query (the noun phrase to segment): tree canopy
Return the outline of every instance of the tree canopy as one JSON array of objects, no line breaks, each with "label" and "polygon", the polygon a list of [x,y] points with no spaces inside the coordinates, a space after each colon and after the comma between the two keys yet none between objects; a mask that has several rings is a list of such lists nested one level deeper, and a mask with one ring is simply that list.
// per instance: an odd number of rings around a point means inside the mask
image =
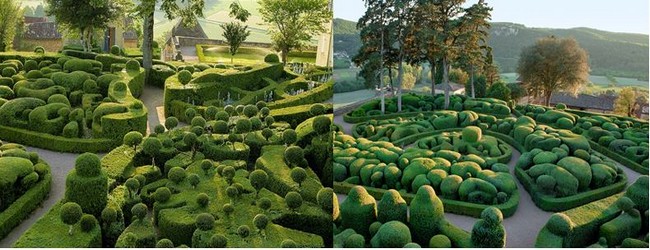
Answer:
[{"label": "tree canopy", "polygon": [[6,49],[10,49],[16,33],[19,24],[22,24],[23,16],[23,12],[21,9],[19,1],[13,0],[0,0],[0,52],[4,52]]},{"label": "tree canopy", "polygon": [[[237,52],[242,43],[245,41],[250,34],[250,32],[247,25],[243,25],[239,22],[228,22],[230,23],[221,24],[220,27],[224,30],[223,35],[229,45],[229,51],[231,55],[231,63],[233,63],[234,56]],[[237,2],[233,2],[230,6],[231,9],[230,16],[233,17],[242,22],[246,22],[251,14],[247,10],[240,6]]]},{"label": "tree canopy", "polygon": [[535,44],[522,50],[518,65],[517,71],[521,77],[525,87],[533,97],[543,97],[545,105],[549,106],[552,93],[558,91],[566,91],[575,95],[581,87],[587,83],[589,74],[588,53],[582,49],[576,40],[572,38],[557,38],[552,36],[539,39]]},{"label": "tree canopy", "polygon": [[259,0],[260,9],[259,10],[263,20],[271,25],[270,33],[274,45],[277,50],[281,52],[282,62],[287,64],[288,53],[293,50],[297,49],[301,49],[307,46],[312,37],[326,31],[324,24],[330,21],[332,17],[332,13],[329,0]]},{"label": "tree canopy", "polygon": [[90,1],[66,0],[46,0],[48,7],[45,13],[49,16],[54,16],[58,24],[70,31],[79,31],[81,36],[82,43],[86,51],[90,51],[92,44],[94,30],[107,28],[110,23],[117,20],[121,17],[125,16],[126,12],[133,7],[132,1],[126,0],[94,0]]}]

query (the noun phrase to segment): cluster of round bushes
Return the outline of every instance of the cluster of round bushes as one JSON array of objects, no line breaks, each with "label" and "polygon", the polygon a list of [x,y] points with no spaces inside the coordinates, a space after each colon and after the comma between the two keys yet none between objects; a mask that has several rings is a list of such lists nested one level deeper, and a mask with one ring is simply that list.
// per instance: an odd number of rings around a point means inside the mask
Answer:
[{"label": "cluster of round bushes", "polygon": [[[403,150],[387,142],[371,142],[362,138],[358,139],[339,133],[335,137],[334,158],[334,180],[386,189],[395,189],[414,192],[423,186],[431,186],[446,199],[450,199],[482,204],[498,204],[505,203],[517,190],[516,184],[507,166],[492,159],[486,160],[480,156],[471,153],[463,155],[453,148],[443,149],[437,148],[433,151],[427,149],[411,148]],[[463,130],[462,140],[457,140],[466,150],[479,144],[481,137],[480,129],[470,126]]]},{"label": "cluster of round bushes", "polygon": [[381,201],[376,201],[362,186],[356,186],[350,190],[346,199],[339,206],[335,206],[335,225],[334,247],[354,247],[359,248],[367,246],[385,248],[418,247],[443,248],[458,247],[504,247],[506,235],[501,211],[493,207],[489,207],[482,211],[481,218],[475,224],[471,232],[466,232],[449,223],[444,217],[444,208],[434,189],[428,186],[420,187],[412,201],[408,205],[396,190],[390,190],[383,195]]},{"label": "cluster of round bushes", "polygon": [[353,135],[360,137],[364,137],[374,141],[390,141],[394,142],[407,137],[417,134],[437,130],[457,128],[463,128],[469,126],[477,126],[483,130],[488,130],[511,136],[516,119],[512,117],[500,119],[492,115],[479,114],[473,111],[463,111],[459,112],[453,111],[437,111],[432,114],[420,114],[416,116],[408,118],[399,118],[380,120],[371,120],[357,124],[353,128]]},{"label": "cluster of round bushes", "polygon": [[[461,95],[454,95],[450,97],[449,110],[461,111],[468,110],[486,114],[501,115],[509,115],[511,110],[507,103],[501,100],[488,98],[483,98],[469,99],[465,96]],[[445,97],[441,93],[434,96],[428,95],[419,95],[411,93],[402,96],[402,108],[403,112],[416,112],[440,110],[444,108]],[[372,100],[348,114],[353,117],[360,117],[382,115],[381,110],[381,104],[379,100]],[[397,101],[397,97],[385,99],[385,114],[398,113]]]},{"label": "cluster of round bushes", "polygon": [[18,199],[38,183],[44,180],[50,172],[49,166],[41,160],[37,153],[33,152],[27,152],[23,146],[17,144],[0,142],[0,152],[3,152],[0,156],[0,213],[12,205],[12,203]]}]

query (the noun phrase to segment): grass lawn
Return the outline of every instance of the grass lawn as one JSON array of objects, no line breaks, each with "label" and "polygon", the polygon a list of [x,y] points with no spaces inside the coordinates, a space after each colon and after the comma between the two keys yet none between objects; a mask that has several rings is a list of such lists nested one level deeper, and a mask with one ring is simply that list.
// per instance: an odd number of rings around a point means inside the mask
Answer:
[{"label": "grass lawn", "polygon": [[[261,63],[266,55],[276,52],[266,48],[254,47],[240,47],[233,59],[233,64],[242,64],[247,65]],[[200,62],[215,63],[231,63],[231,57],[228,46],[222,46],[202,45],[199,47],[203,49],[203,58],[199,57]],[[315,63],[315,57],[289,57],[289,62],[296,62]]]},{"label": "grass lawn", "polygon": [[365,90],[360,90],[356,91],[341,93],[335,93],[333,98],[334,100],[334,109],[341,107],[346,106],[355,102],[374,97],[375,95],[375,90],[363,89]]},{"label": "grass lawn", "polygon": [[[623,87],[627,87],[629,86],[638,88],[642,90],[649,91],[649,81],[640,81],[636,79],[628,78],[615,77],[617,82],[616,86],[610,86],[610,81],[604,76],[600,76],[590,75],[589,80],[593,85],[584,87],[581,92],[584,93],[591,93],[604,92],[608,90],[620,91]],[[517,73],[504,73],[500,75],[502,80],[506,82],[515,82],[517,78]]]}]

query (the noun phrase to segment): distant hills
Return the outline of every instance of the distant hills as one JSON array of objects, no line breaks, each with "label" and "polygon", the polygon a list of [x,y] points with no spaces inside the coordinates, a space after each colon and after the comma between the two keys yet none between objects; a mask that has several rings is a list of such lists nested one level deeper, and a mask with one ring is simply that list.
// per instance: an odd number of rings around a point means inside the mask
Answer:
[{"label": "distant hills", "polygon": [[[591,75],[604,75],[608,74],[614,76],[636,78],[648,81],[649,56],[649,36],[644,34],[617,33],[588,28],[557,29],[541,28],[532,28],[519,24],[498,22],[500,23],[492,23],[488,43],[493,49],[494,59],[503,73],[515,72],[517,64],[522,48],[532,45],[539,38],[553,35],[557,37],[574,37],[584,49],[588,51],[590,57]],[[359,33],[356,29],[356,22],[339,19],[334,19],[334,52],[344,51],[351,56],[356,54],[360,45]]]}]

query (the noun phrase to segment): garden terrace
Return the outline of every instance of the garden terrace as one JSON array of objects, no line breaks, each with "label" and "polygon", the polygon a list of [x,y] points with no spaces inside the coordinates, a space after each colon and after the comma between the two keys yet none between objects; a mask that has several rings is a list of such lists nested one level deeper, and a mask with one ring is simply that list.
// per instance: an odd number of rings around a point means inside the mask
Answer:
[{"label": "garden terrace", "polygon": [[[78,156],[74,169],[68,174],[65,198],[27,231],[13,246],[20,247],[156,247],[162,244],[197,247],[278,247],[294,244],[299,247],[322,247],[331,245],[331,215],[333,191],[321,185],[321,179],[326,179],[329,171],[322,169],[331,158],[321,159],[328,150],[322,146],[331,145],[329,132],[331,118],[323,115],[327,109],[319,103],[310,109],[309,125],[300,124],[294,127],[284,122],[275,122],[261,101],[258,106],[250,105],[219,111],[212,109],[203,117],[194,109],[187,109],[185,116],[191,119],[189,125],[178,127],[178,119],[170,117],[147,137],[136,131],[128,132],[123,139],[123,144],[100,159],[89,153]],[[70,207],[80,206],[86,218],[79,222],[66,220]],[[65,233],[71,228],[72,236]],[[300,135],[294,130],[300,128]]]},{"label": "garden terrace", "polygon": [[555,108],[547,108],[533,105],[519,106],[516,110],[518,114],[529,116],[537,120],[541,123],[547,124],[556,128],[568,129],[589,139],[592,148],[612,158],[633,170],[642,174],[648,174],[648,140],[649,136],[648,122],[632,118],[612,115],[599,114],[567,109],[561,103]]},{"label": "garden terrace", "polygon": [[[510,200],[511,193],[503,192],[503,186],[516,187],[514,179],[506,165],[512,154],[509,144],[523,154],[515,163],[514,174],[531,196],[537,206],[546,211],[562,211],[613,195],[623,190],[627,182],[626,174],[613,161],[591,149],[589,141],[585,136],[567,130],[539,124],[532,118],[526,116],[501,118],[472,111],[433,111],[413,116],[390,118],[390,115],[364,118],[369,120],[352,125],[352,136],[339,133],[335,139],[334,164],[335,190],[340,193],[345,193],[355,185],[363,185],[377,198],[385,193],[387,189],[399,189],[404,199],[409,200],[412,192],[422,185],[430,185],[441,195],[443,203],[449,212],[477,216],[481,213],[469,200],[479,204],[496,206]],[[471,191],[459,187],[468,179],[480,179],[486,188],[481,189],[479,184],[471,185],[478,192],[470,197]],[[456,186],[446,187],[444,179],[450,176],[459,176]],[[516,202],[513,208],[499,207],[507,218],[515,212]],[[458,205],[457,201],[465,202],[466,207],[450,209],[451,204]],[[467,126],[472,126],[472,133],[465,133]],[[489,175],[497,181],[486,180]],[[348,113],[343,120],[351,117]],[[497,178],[493,174],[503,175]],[[467,99],[465,103],[474,101]],[[458,132],[464,127],[463,133]]]},{"label": "garden terrace", "polygon": [[[241,105],[254,104],[260,101],[268,102],[268,108],[272,110],[312,104],[327,101],[331,97],[333,82],[324,71],[311,66],[309,76],[297,74],[277,63],[263,63],[249,66],[237,66],[218,64],[214,68],[190,69],[190,74],[180,73],[167,78],[165,85],[165,115],[178,117],[182,121],[188,121],[183,112],[188,108],[194,108],[202,115],[208,108],[212,106],[222,109],[227,105],[237,106]],[[284,115],[291,112],[291,116],[281,115],[277,117],[291,123],[295,126],[295,115],[304,116],[299,109],[281,111]]]},{"label": "garden terrace", "polygon": [[27,218],[41,203],[49,194],[52,180],[52,176],[50,166],[34,152],[27,152],[24,146],[12,143],[0,143],[0,239],[4,238],[14,227],[18,226],[20,222]]},{"label": "garden terrace", "polygon": [[99,61],[88,59],[79,59],[65,56],[51,57],[26,57],[35,58],[41,61],[19,57],[5,61],[0,64],[1,75],[0,80],[0,138],[32,146],[65,152],[98,152],[107,151],[120,144],[120,138],[130,131],[146,132],[147,109],[136,97],[141,94],[144,84],[144,71],[135,60],[128,61],[125,70],[112,74],[101,71],[105,66]]}]

